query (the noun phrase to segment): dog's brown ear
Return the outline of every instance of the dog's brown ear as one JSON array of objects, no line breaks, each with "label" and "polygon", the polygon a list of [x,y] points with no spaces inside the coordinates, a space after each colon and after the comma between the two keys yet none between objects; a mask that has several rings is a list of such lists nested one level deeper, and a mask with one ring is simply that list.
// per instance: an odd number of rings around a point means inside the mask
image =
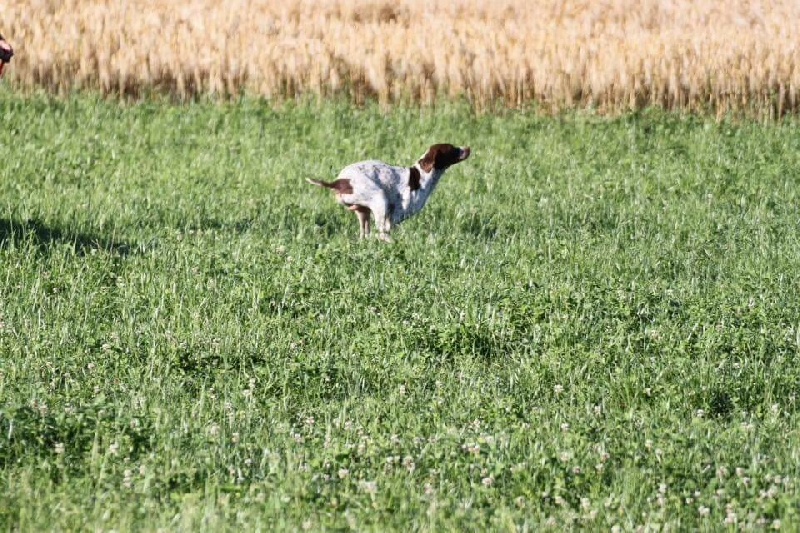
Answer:
[{"label": "dog's brown ear", "polygon": [[423,158],[419,160],[419,166],[425,173],[429,173],[433,170],[435,162],[435,154],[433,150],[429,149],[423,157]]},{"label": "dog's brown ear", "polygon": [[409,187],[411,191],[415,191],[421,188],[421,177],[420,170],[415,167],[411,167],[410,170],[409,183]]}]

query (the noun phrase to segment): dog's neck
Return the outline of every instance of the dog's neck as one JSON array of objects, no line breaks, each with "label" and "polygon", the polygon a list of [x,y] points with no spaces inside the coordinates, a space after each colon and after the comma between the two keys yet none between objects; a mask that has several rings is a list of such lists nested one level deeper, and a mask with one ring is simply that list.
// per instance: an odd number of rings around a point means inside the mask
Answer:
[{"label": "dog's neck", "polygon": [[[425,171],[420,162],[417,162],[411,169],[412,176],[410,185],[412,190],[420,190],[430,194],[437,185],[444,174],[445,169],[439,169],[433,168],[429,171]],[[418,182],[413,174],[418,173]]]}]

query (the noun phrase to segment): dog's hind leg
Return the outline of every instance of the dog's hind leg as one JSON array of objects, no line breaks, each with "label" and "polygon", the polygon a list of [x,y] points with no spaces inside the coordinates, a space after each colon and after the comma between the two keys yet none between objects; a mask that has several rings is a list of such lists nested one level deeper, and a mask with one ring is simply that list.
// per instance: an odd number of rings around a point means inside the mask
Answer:
[{"label": "dog's hind leg", "polygon": [[360,238],[363,239],[369,236],[370,232],[370,216],[371,212],[369,208],[362,206],[358,205],[354,205],[349,208],[355,212],[359,220],[360,228]]}]

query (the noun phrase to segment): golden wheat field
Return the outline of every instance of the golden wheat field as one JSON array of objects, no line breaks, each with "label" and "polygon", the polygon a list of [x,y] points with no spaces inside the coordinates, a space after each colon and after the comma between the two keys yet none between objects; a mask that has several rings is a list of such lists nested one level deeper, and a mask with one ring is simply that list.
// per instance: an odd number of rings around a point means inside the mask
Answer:
[{"label": "golden wheat field", "polygon": [[533,104],[545,111],[584,108],[610,113],[653,106],[721,113],[744,111],[774,118],[800,110],[800,3],[796,0],[664,0],[540,0],[303,0],[292,2],[278,0],[7,0],[2,10],[0,30],[18,51],[6,80],[20,91],[43,89],[58,93],[89,89],[112,95],[168,94],[182,100],[208,94],[225,97],[249,94],[277,100],[311,95],[324,97],[343,96],[359,102],[372,98],[388,105],[399,102],[432,103],[443,97],[462,98],[480,109],[496,106],[518,107]]}]

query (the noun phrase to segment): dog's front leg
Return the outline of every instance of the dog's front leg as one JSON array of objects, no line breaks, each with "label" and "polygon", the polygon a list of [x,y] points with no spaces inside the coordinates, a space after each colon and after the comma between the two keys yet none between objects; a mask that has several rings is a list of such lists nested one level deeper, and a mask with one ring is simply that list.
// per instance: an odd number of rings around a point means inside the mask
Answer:
[{"label": "dog's front leg", "polygon": [[391,219],[388,216],[384,218],[384,224],[382,228],[380,233],[380,237],[384,242],[391,243],[392,241],[390,234],[392,227]]},{"label": "dog's front leg", "polygon": [[379,238],[385,242],[392,242],[389,234],[391,230],[391,217],[385,204],[378,205],[372,206],[371,205],[376,225],[379,231]]}]

